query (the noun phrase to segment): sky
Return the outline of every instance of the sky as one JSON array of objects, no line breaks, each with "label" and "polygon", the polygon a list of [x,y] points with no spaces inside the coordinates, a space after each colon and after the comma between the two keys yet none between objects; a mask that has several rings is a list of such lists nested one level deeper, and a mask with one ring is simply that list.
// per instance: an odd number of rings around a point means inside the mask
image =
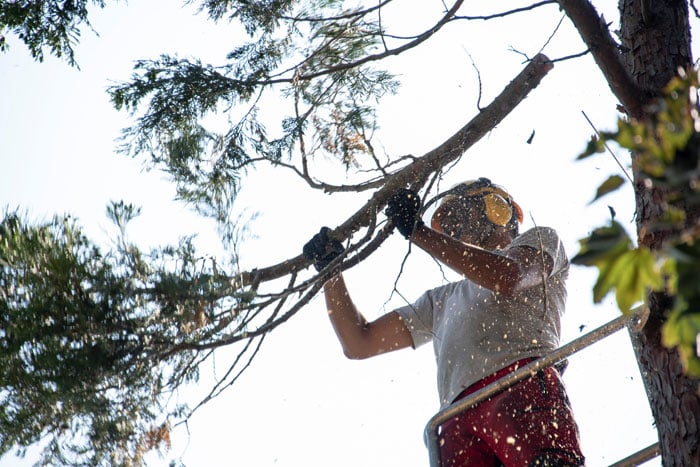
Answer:
[{"label": "sky", "polygon": [[[130,124],[130,115],[113,110],[105,90],[111,84],[129,79],[133,61],[169,53],[219,64],[241,37],[235,27],[211,24],[190,5],[154,0],[147,2],[123,2],[94,12],[91,21],[99,36],[86,29],[75,52],[80,71],[52,57],[36,64],[16,38],[7,37],[12,50],[0,56],[0,203],[40,221],[58,213],[73,213],[92,239],[108,246],[116,233],[104,214],[109,201],[122,199],[142,207],[142,215],[131,224],[130,237],[144,249],[174,242],[181,236],[196,233],[200,252],[222,255],[214,225],[174,199],[174,189],[163,174],[146,170],[141,159],[129,159],[115,151],[120,130]],[[432,346],[402,351],[359,362],[345,359],[329,324],[322,296],[317,297],[291,320],[270,335],[250,369],[228,391],[199,410],[186,425],[174,428],[171,451],[149,456],[149,465],[162,466],[176,458],[191,466],[427,466],[428,459],[423,439],[423,427],[438,409]],[[465,154],[446,176],[444,186],[483,175],[506,187],[526,212],[523,230],[540,224],[557,228],[571,257],[577,252],[578,240],[609,219],[608,205],[615,207],[619,221],[633,231],[633,196],[629,184],[604,201],[590,204],[595,188],[612,173],[622,174],[615,160],[608,154],[581,162],[574,161],[593,132],[583,113],[601,130],[615,128],[616,103],[590,57],[561,62],[511,115]],[[399,92],[379,102],[382,127],[375,136],[376,148],[390,155],[422,155],[446,139],[478,112],[479,85],[483,107],[523,68],[523,53],[533,57],[542,47],[550,59],[580,52],[585,48],[566,20],[550,40],[562,14],[554,7],[540,13],[491,22],[455,23],[422,47],[386,63],[404,82]],[[657,441],[641,378],[625,330],[602,342],[573,356],[564,379],[581,432],[582,446],[590,467],[607,465]],[[261,212],[253,227],[255,235],[239,248],[243,269],[274,264],[299,253],[303,244],[323,225],[337,226],[366,202],[368,195],[312,193],[290,175],[261,167],[244,180],[236,212]],[[345,275],[357,307],[371,320],[446,280],[431,258],[414,248],[399,277],[400,265],[408,250],[406,242],[395,234],[373,256]],[[570,274],[567,312],[562,325],[563,344],[618,316],[611,296],[594,305],[591,292],[595,271],[573,266]],[[218,364],[203,368],[200,382],[182,391],[180,398],[196,404],[237,349],[219,350]],[[428,16],[420,9],[440,2],[402,2],[402,31],[416,33]],[[30,449],[23,459],[10,454],[0,459],[0,467],[32,465],[38,458],[37,449]],[[616,1],[594,2],[608,21],[617,21]],[[319,171],[332,170],[329,162],[319,161]],[[658,459],[644,465],[660,466]]]}]

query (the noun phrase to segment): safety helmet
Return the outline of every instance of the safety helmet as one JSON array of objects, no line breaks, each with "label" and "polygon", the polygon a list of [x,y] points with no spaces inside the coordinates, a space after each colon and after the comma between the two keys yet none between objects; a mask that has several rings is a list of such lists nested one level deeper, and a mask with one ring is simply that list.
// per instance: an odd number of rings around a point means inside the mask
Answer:
[{"label": "safety helmet", "polygon": [[500,226],[506,226],[510,223],[516,220],[521,224],[523,221],[523,212],[519,205],[513,201],[510,195],[501,187],[492,183],[488,178],[483,177],[476,180],[472,180],[466,181],[455,186],[442,195],[444,199],[433,215],[431,221],[431,227],[440,232],[444,231],[439,218],[445,215],[444,209],[450,200],[461,199],[482,198],[482,209],[485,216],[491,223]]}]

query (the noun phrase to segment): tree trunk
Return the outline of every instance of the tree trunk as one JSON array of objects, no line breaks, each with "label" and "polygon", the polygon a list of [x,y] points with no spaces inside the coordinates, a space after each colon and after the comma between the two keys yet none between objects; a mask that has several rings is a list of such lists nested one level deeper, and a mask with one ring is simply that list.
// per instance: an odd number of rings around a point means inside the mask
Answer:
[{"label": "tree trunk", "polygon": [[[650,313],[645,326],[639,331],[629,329],[658,433],[663,466],[683,466],[700,465],[700,399],[698,391],[698,382],[683,375],[682,366],[676,351],[666,349],[661,343],[661,329],[670,305],[670,298],[654,293],[649,300]],[[651,95],[658,95],[679,67],[691,66],[689,13],[687,2],[683,0],[620,0],[619,4],[621,21],[620,36],[623,63],[633,81]],[[639,243],[654,249],[660,248],[665,238],[674,232],[666,231],[650,232],[647,226],[660,216],[663,209],[658,192],[635,169],[635,190],[637,210],[637,224]]]},{"label": "tree trunk", "polygon": [[654,94],[658,94],[680,67],[686,67],[692,64],[690,45],[689,11],[686,0],[620,0],[619,4],[621,19],[620,36],[622,48],[622,59],[627,71],[640,88],[647,90]]},{"label": "tree trunk", "polygon": [[676,351],[665,348],[661,343],[661,328],[665,317],[663,311],[667,309],[668,297],[653,295],[650,299],[650,316],[641,331],[629,328],[631,338],[645,386],[658,434],[661,454],[664,466],[676,466],[683,467],[700,465],[700,398],[697,393],[697,382],[685,376]]}]

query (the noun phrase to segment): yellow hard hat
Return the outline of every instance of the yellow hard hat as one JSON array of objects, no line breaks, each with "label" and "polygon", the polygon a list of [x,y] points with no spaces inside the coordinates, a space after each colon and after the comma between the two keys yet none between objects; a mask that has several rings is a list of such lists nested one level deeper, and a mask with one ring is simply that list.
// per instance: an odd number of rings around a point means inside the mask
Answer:
[{"label": "yellow hard hat", "polygon": [[445,213],[441,210],[448,201],[460,198],[481,198],[483,201],[483,211],[487,219],[494,224],[501,226],[505,226],[515,219],[521,224],[523,221],[523,213],[520,207],[502,187],[495,185],[487,178],[482,177],[476,180],[470,180],[459,184],[452,188],[444,195],[444,199],[433,215],[431,221],[431,227],[435,230],[442,232],[442,227],[440,223],[440,219]]}]

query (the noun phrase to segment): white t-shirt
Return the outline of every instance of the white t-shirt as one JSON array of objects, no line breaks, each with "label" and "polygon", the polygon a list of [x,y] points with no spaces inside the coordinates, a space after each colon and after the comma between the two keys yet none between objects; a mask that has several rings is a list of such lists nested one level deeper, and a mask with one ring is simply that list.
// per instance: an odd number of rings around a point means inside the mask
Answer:
[{"label": "white t-shirt", "polygon": [[466,279],[427,291],[412,305],[407,305],[396,310],[409,328],[416,348],[432,340],[438,368],[438,389],[441,407],[446,407],[467,387],[500,369],[523,358],[540,356],[559,347],[560,331],[560,319],[565,307],[566,295],[565,281],[568,275],[569,262],[563,246],[556,232],[552,228],[538,227],[517,236],[508,248],[527,246],[543,252],[551,258],[553,266],[550,275],[541,283],[508,296],[484,288]]}]

